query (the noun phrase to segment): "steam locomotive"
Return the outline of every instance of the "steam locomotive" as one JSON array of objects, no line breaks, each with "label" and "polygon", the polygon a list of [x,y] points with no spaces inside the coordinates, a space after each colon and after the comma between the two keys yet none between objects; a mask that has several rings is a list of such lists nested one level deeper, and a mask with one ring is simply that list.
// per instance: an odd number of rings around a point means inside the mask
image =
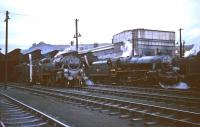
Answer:
[{"label": "steam locomotive", "polygon": [[135,84],[143,82],[144,83],[148,82],[148,84],[150,83],[154,83],[155,85],[155,82],[165,84],[171,84],[176,83],[180,81],[181,77],[174,68],[172,64],[173,62],[172,58],[169,56],[163,55],[157,56],[149,56],[135,57],[137,56],[132,57],[128,57],[113,59],[104,60],[100,61],[93,62],[91,66],[87,71],[87,75],[93,80],[99,82],[107,82],[114,83],[127,84],[131,84],[135,83]]},{"label": "steam locomotive", "polygon": [[57,56],[49,57],[48,56],[42,59],[32,61],[32,63],[20,63],[22,64],[16,66],[19,75],[22,75],[20,80],[26,82],[37,84],[38,83],[42,85],[54,85],[58,84],[68,86],[79,86],[77,87],[84,85],[84,82],[88,79],[86,75],[85,74],[85,67],[87,66],[85,60],[78,53],[74,51],[75,52],[70,52],[63,54]]}]

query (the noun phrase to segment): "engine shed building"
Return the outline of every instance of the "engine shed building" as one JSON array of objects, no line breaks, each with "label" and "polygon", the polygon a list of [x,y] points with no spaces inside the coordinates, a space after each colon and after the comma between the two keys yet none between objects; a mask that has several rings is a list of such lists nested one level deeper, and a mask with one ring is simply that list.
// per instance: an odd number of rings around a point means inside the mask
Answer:
[{"label": "engine shed building", "polygon": [[79,54],[82,54],[90,52],[99,59],[106,59],[116,57],[120,57],[122,54],[122,50],[121,52],[120,48],[122,44],[123,43],[113,44],[110,43],[110,44],[102,46],[101,46],[87,50],[80,51]]},{"label": "engine shed building", "polygon": [[[15,66],[20,63],[20,59],[21,60],[23,56],[20,52],[20,49],[16,49],[14,50],[13,50],[7,54],[7,81],[15,81],[18,77],[18,76],[15,72]],[[5,63],[6,65],[5,60],[5,55],[1,53],[0,54],[0,82],[6,81],[5,80]]]},{"label": "engine shed building", "polygon": [[131,30],[127,30],[114,35],[112,41],[113,45],[114,44],[122,42],[127,41],[131,42],[132,46],[132,53],[133,57],[135,55],[143,56],[143,55],[147,56],[160,54],[173,55],[175,54],[175,32],[171,31],[152,30],[148,29],[133,29]]}]

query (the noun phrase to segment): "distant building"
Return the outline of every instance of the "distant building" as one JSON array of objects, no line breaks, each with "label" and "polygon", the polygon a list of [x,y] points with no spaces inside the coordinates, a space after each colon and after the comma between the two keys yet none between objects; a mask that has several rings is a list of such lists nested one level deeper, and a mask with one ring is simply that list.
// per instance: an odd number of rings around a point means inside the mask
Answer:
[{"label": "distant building", "polygon": [[101,46],[99,47],[104,46],[109,44],[111,43],[96,43],[96,42],[92,44],[79,44],[79,51],[81,51],[95,48]]},{"label": "distant building", "polygon": [[132,44],[132,55],[140,55],[138,56],[147,55],[145,56],[152,55],[163,54],[174,55],[175,53],[175,32],[171,31],[149,30],[151,29],[133,29],[131,30],[127,30],[119,33],[113,36],[112,43],[114,43],[114,44],[126,41],[130,41]]},{"label": "distant building", "polygon": [[105,45],[97,47],[96,47],[89,49],[80,51],[79,53],[82,54],[88,52],[92,52],[94,55],[98,57],[98,59],[105,59],[110,58],[114,56],[116,57],[117,56],[116,52],[119,52],[117,51],[119,50],[115,51],[115,46],[112,44],[107,44],[109,45]]}]

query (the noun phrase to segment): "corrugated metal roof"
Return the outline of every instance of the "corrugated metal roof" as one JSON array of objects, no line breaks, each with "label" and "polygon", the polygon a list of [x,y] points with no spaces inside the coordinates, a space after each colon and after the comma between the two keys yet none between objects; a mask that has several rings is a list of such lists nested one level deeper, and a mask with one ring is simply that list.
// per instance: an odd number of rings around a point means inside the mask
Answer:
[{"label": "corrugated metal roof", "polygon": [[107,45],[94,48],[87,50],[79,51],[79,54],[83,54],[89,52],[97,52],[105,50],[112,49],[114,48],[114,44],[109,44],[111,45]]}]

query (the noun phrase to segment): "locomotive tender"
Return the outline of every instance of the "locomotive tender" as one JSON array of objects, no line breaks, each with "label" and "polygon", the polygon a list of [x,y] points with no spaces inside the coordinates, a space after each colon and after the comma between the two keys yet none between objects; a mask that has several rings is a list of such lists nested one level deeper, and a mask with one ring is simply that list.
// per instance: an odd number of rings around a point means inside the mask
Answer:
[{"label": "locomotive tender", "polygon": [[179,72],[179,74],[183,77],[183,81],[187,83],[193,85],[191,86],[198,88],[199,90],[200,74],[200,66],[199,68],[200,62],[200,51],[197,55],[188,57],[186,58],[182,58],[177,60],[176,63],[177,65],[178,63],[177,67],[178,65],[180,69]]},{"label": "locomotive tender", "polygon": [[179,82],[180,78],[180,77],[174,69],[172,63],[172,59],[170,56],[164,55],[160,55],[156,56],[149,56],[135,57],[137,56],[131,57],[125,57],[121,58],[104,60],[100,61],[93,62],[91,66],[87,71],[87,74],[92,80],[97,81],[106,82],[110,81],[110,83],[117,83],[128,84],[145,82],[152,83],[156,83],[154,82],[165,84],[171,84]]}]

